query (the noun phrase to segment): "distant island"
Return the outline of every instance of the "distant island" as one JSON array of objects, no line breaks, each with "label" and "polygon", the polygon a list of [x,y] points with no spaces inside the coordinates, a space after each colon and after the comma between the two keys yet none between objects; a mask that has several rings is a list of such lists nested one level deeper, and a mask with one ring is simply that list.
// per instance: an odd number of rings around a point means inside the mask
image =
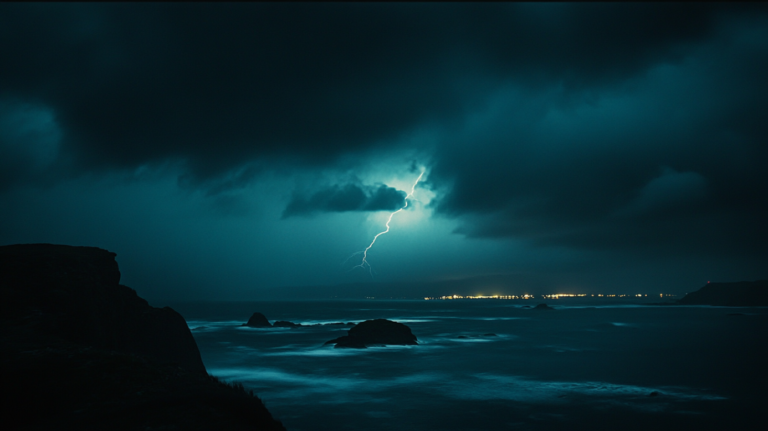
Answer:
[{"label": "distant island", "polygon": [[228,430],[284,430],[282,424],[274,419],[259,399],[239,384],[226,384],[207,374],[195,341],[183,317],[172,308],[153,308],[131,288],[119,284],[120,274],[114,253],[99,248],[44,244],[0,245],[0,355],[3,375],[0,381],[6,397],[3,420],[15,429]]},{"label": "distant island", "polygon": [[768,306],[768,280],[757,280],[759,281],[725,282],[708,283],[698,290],[687,295],[675,303],[679,305],[701,305],[724,306]]}]

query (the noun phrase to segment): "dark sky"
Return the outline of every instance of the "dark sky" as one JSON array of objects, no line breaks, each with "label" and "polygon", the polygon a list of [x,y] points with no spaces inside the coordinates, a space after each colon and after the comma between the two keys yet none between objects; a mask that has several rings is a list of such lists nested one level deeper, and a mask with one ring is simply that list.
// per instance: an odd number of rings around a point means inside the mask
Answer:
[{"label": "dark sky", "polygon": [[[764,5],[689,4],[347,3],[325,4],[3,4],[0,14],[0,244],[47,242],[101,247],[117,253],[125,283],[149,299],[242,298],[336,294],[340,283],[353,294],[407,291],[415,296],[438,293],[688,292],[712,281],[768,279],[768,8]],[[424,174],[407,209],[393,216],[390,229],[367,253],[374,277],[358,265],[363,250],[399,207],[422,170]]]}]

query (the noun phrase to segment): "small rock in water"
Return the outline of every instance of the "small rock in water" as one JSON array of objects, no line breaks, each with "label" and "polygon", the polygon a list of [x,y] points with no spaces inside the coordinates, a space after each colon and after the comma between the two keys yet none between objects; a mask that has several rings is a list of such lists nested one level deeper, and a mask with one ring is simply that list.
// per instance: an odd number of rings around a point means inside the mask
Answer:
[{"label": "small rock in water", "polygon": [[262,313],[256,312],[250,317],[247,323],[243,324],[243,326],[254,327],[270,327],[272,326],[267,319]]}]

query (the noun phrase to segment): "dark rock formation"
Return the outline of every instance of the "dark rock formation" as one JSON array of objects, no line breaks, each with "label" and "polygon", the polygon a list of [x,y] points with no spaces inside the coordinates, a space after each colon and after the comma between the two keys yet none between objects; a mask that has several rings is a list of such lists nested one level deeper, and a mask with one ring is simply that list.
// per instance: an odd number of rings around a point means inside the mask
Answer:
[{"label": "dark rock formation", "polygon": [[160,362],[171,362],[190,370],[205,373],[205,369],[193,337],[183,317],[170,308],[155,308],[148,305],[147,301],[139,297],[133,289],[119,284],[120,275],[114,253],[91,247],[75,247],[45,244],[0,246],[0,289],[4,298],[0,312],[4,318],[24,322],[26,330],[59,338],[70,342],[142,356]]},{"label": "dark rock formation", "polygon": [[[182,316],[170,308],[153,308],[132,289],[119,284],[120,276],[114,253],[97,248],[42,244],[0,246],[0,366],[3,370],[0,385],[8,396],[4,408],[4,422],[23,425],[19,429],[284,429],[271,416],[259,399],[239,388],[224,384],[207,375],[194,339]],[[41,408],[40,414],[30,414],[30,408]]]},{"label": "dark rock formation", "polygon": [[363,348],[373,345],[418,345],[416,336],[412,334],[411,329],[403,324],[384,319],[376,319],[362,322],[356,325],[349,330],[347,335],[329,341],[324,344],[335,344],[335,348]]},{"label": "dark rock formation", "polygon": [[291,327],[291,328],[304,326],[305,325],[299,324],[298,324],[288,321],[277,321],[271,326],[276,327]]},{"label": "dark rock formation", "polygon": [[714,283],[708,283],[695,292],[688,294],[677,302],[678,305],[703,305],[726,306],[768,306],[768,279],[750,282]]},{"label": "dark rock formation", "polygon": [[256,327],[270,327],[272,326],[264,315],[263,313],[255,312],[250,318],[247,323],[243,324],[243,326]]},{"label": "dark rock formation", "polygon": [[264,314],[257,312],[250,317],[247,323],[242,324],[242,326],[257,327],[287,327],[291,328],[308,327],[335,326],[354,326],[354,323],[335,322],[331,323],[304,324],[287,321],[275,321],[274,324],[270,324],[268,320]]},{"label": "dark rock formation", "polygon": [[542,304],[539,304],[532,309],[537,310],[554,310],[554,308],[550,307],[546,304],[544,303],[540,303]]}]

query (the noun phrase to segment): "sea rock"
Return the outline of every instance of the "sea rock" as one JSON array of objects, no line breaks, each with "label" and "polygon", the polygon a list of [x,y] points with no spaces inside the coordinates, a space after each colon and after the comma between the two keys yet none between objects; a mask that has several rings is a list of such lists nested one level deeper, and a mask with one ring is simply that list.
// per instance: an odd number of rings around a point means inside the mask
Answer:
[{"label": "sea rock", "polygon": [[249,319],[247,323],[243,324],[243,326],[254,327],[272,327],[272,326],[264,315],[264,314],[255,311]]},{"label": "sea rock", "polygon": [[695,292],[689,293],[677,302],[678,305],[701,305],[724,306],[768,306],[768,280],[759,280],[750,282],[712,283],[708,283]]},{"label": "sea rock", "polygon": [[[30,429],[244,429],[284,430],[283,426],[273,419],[260,400],[241,386],[228,385],[207,374],[194,339],[183,317],[172,308],[153,308],[132,289],[119,284],[120,275],[114,253],[97,248],[44,244],[0,246],[0,341],[3,372],[0,376],[0,387],[11,396],[5,399],[3,421]],[[31,408],[39,414],[29,414]]]},{"label": "sea rock", "polygon": [[349,329],[348,335],[331,340],[324,344],[335,344],[335,348],[364,348],[371,345],[417,345],[417,337],[413,335],[410,328],[403,324],[385,319],[375,319],[362,322]]},{"label": "sea rock", "polygon": [[536,310],[553,310],[555,309],[551,307],[544,303],[540,303],[542,304],[539,304],[532,309]]},{"label": "sea rock", "polygon": [[271,326],[276,327],[292,327],[290,328],[303,326],[305,325],[299,324],[298,324],[288,321],[277,321]]}]

